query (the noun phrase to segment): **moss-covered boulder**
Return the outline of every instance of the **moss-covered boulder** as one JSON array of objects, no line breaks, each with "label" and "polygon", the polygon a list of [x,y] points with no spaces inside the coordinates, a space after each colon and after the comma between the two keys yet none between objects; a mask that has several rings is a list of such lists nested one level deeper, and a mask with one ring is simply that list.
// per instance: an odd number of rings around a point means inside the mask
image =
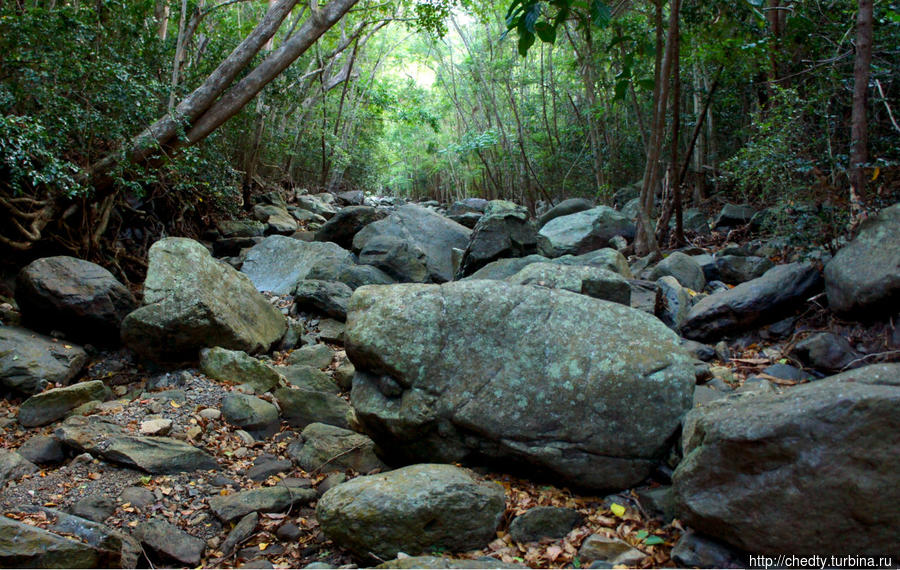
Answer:
[{"label": "moss-covered boulder", "polygon": [[360,287],[351,299],[346,334],[346,351],[357,370],[351,400],[362,428],[384,449],[401,461],[459,461],[470,457],[487,458],[555,475],[557,481],[593,488],[625,488],[642,480],[669,447],[683,415],[691,406],[694,375],[692,360],[680,346],[677,336],[656,318],[625,306],[564,291],[490,281],[471,280],[440,285],[403,285]]}]

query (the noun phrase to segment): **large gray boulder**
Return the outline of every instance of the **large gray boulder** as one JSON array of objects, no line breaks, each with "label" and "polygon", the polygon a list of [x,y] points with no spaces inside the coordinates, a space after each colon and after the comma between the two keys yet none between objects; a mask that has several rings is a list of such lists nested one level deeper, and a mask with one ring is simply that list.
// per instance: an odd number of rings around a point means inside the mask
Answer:
[{"label": "large gray boulder", "polygon": [[335,243],[346,249],[352,248],[352,242],[355,235],[367,225],[388,216],[386,211],[367,206],[350,206],[340,210],[323,225],[316,233],[316,241]]},{"label": "large gray boulder", "polygon": [[39,258],[23,268],[17,277],[16,300],[28,325],[45,332],[52,330],[62,331],[82,342],[91,342],[99,344],[118,344],[120,340],[120,328],[122,319],[138,305],[130,291],[103,267],[81,259],[65,256]]},{"label": "large gray boulder", "polygon": [[594,205],[590,200],[583,198],[569,198],[556,205],[540,216],[538,223],[538,227],[542,227],[550,221],[559,217],[572,214],[591,209]]},{"label": "large gray boulder", "polygon": [[81,347],[52,339],[21,328],[0,326],[0,387],[21,394],[29,395],[37,393],[52,384],[65,385],[81,371],[88,357]]},{"label": "large gray boulder", "polygon": [[840,250],[826,266],[825,271],[826,292],[830,307],[836,312],[847,317],[862,318],[885,316],[884,311],[895,311],[900,304],[900,202],[881,211],[877,217],[866,222],[855,239]]},{"label": "large gray boulder", "polygon": [[176,360],[196,360],[200,349],[215,346],[248,352],[266,351],[283,336],[286,329],[286,321],[283,315],[258,292],[248,278],[228,266],[213,259],[206,248],[192,240],[184,238],[166,238],[156,242],[150,249],[147,277],[144,286],[144,306],[129,314],[123,322],[122,337],[126,344],[137,353],[149,359]]},{"label": "large gray boulder", "polygon": [[701,292],[706,285],[706,280],[702,269],[698,262],[690,256],[677,251],[670,254],[662,260],[651,270],[649,278],[654,281],[665,276],[672,276],[683,286]]},{"label": "large gray boulder", "polygon": [[65,387],[51,389],[32,396],[23,402],[19,410],[18,421],[23,427],[35,427],[45,425],[64,417],[67,413],[79,406],[92,400],[103,401],[112,397],[112,391],[98,379],[92,381],[82,382]]},{"label": "large gray boulder", "polygon": [[597,267],[570,265],[563,265],[552,263],[535,263],[527,266],[514,275],[507,278],[506,282],[522,285],[533,285],[565,290],[630,306],[631,288],[626,279],[617,273]]},{"label": "large gray boulder", "polygon": [[635,235],[635,226],[631,221],[619,212],[606,206],[600,206],[595,208],[556,218],[550,221],[541,228],[538,234],[538,244],[541,255],[553,258],[568,254],[580,254],[608,246],[610,239],[618,235],[631,240]]},{"label": "large gray boulder", "polygon": [[716,340],[724,336],[777,321],[799,308],[804,301],[821,289],[822,281],[820,273],[814,265],[807,263],[794,263],[774,267],[758,278],[741,284],[731,289],[712,294],[693,306],[681,328],[682,335],[692,340],[707,341]]},{"label": "large gray boulder", "polygon": [[[403,461],[459,461],[471,456],[482,456],[554,474],[559,481],[592,488],[625,488],[642,480],[666,449],[691,403],[694,375],[692,360],[679,345],[677,336],[654,317],[624,306],[563,291],[474,279],[442,285],[402,285],[359,288],[351,299],[346,336],[347,353],[356,368],[351,399],[361,426],[382,448]],[[411,337],[417,342],[396,342]]]},{"label": "large gray boulder", "polygon": [[502,487],[494,483],[477,482],[467,470],[451,465],[419,464],[381,474],[359,477],[331,489],[319,500],[316,510],[317,518],[326,536],[361,557],[376,556],[383,559],[393,558],[400,552],[415,555],[440,549],[463,551],[485,547],[494,537],[505,510],[505,495]]},{"label": "large gray boulder", "polygon": [[426,208],[411,203],[398,208],[386,218],[370,224],[357,233],[353,240],[353,249],[359,256],[359,262],[374,265],[400,281],[409,282],[443,282],[451,280],[454,276],[452,257],[452,249],[465,249],[468,244],[471,230]]},{"label": "large gray boulder", "polygon": [[793,388],[782,394],[749,394],[718,400],[687,414],[683,435],[684,457],[674,474],[674,491],[681,520],[688,526],[750,552],[765,554],[885,556],[900,556],[900,509],[900,474],[894,466],[900,453],[900,431],[896,422],[900,414],[900,363],[873,365]]},{"label": "large gray boulder", "polygon": [[355,264],[351,253],[336,244],[328,242],[307,242],[283,236],[271,236],[248,251],[241,270],[259,291],[267,291],[278,294],[290,294],[298,282],[305,279],[317,279],[336,280],[338,273],[344,266]]},{"label": "large gray boulder", "polygon": [[485,213],[475,226],[468,245],[463,255],[459,272],[460,276],[469,275],[491,262],[501,258],[512,258],[526,256],[537,252],[537,228],[524,207],[502,200],[490,201]]}]

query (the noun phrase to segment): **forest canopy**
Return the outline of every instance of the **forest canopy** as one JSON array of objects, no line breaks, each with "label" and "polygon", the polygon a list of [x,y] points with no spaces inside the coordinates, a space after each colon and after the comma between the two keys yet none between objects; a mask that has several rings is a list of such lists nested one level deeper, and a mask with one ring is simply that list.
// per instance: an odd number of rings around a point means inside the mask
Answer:
[{"label": "forest canopy", "polygon": [[[19,1],[0,7],[0,239],[3,249],[25,257],[56,250],[105,261],[128,274],[151,242],[162,234],[197,235],[213,217],[238,214],[254,193],[274,188],[332,191],[355,190],[448,202],[468,196],[509,199],[529,206],[578,196],[611,203],[616,190],[637,183],[646,211],[677,193],[686,206],[716,197],[780,208],[813,205],[818,222],[815,239],[824,242],[845,230],[856,195],[859,208],[879,208],[897,193],[900,152],[900,4],[871,2],[871,57],[862,89],[864,159],[854,159],[854,93],[859,96],[859,58],[864,2],[788,0],[637,2],[497,0],[316,2],[169,0]],[[330,17],[284,70],[274,74],[220,123],[195,138],[192,119],[178,113],[269,19],[272,32],[209,104],[227,102],[226,88],[253,83],[254,73],[323,19]],[[167,117],[173,136],[134,159],[134,138],[157,124]]]}]

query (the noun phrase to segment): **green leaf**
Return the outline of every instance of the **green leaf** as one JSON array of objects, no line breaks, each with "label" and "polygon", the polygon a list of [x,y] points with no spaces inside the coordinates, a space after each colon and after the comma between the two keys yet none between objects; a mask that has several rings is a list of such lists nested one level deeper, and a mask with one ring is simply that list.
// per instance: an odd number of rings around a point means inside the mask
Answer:
[{"label": "green leaf", "polygon": [[612,14],[608,5],[601,0],[592,0],[591,5],[591,17],[594,25],[600,27],[604,27],[608,25],[611,19]]},{"label": "green leaf", "polygon": [[634,83],[643,90],[652,91],[655,85],[655,81],[651,78],[643,78],[638,80]]},{"label": "green leaf", "polygon": [[626,78],[616,83],[615,88],[614,100],[624,100],[628,88],[629,82]]},{"label": "green leaf", "polygon": [[535,25],[541,13],[541,6],[539,3],[535,2],[528,7],[526,12],[521,21],[524,25],[526,31],[533,34],[535,31]]},{"label": "green leaf", "polygon": [[638,539],[642,540],[646,539],[649,535],[649,532],[646,530],[639,530],[635,535]]},{"label": "green leaf", "polygon": [[537,22],[535,25],[535,30],[539,38],[546,43],[554,43],[556,38],[556,28],[546,22]]},{"label": "green leaf", "polygon": [[535,40],[535,34],[525,31],[520,31],[518,46],[518,52],[523,58],[527,53],[530,47],[534,44]]},{"label": "green leaf", "polygon": [[140,483],[143,485],[147,485],[152,481],[152,477],[148,475],[140,477]]},{"label": "green leaf", "polygon": [[554,21],[554,27],[557,28],[568,18],[570,11],[568,5],[564,5],[564,6],[560,8]]},{"label": "green leaf", "polygon": [[658,536],[649,536],[644,542],[645,545],[650,546],[655,545],[664,544],[664,539]]}]

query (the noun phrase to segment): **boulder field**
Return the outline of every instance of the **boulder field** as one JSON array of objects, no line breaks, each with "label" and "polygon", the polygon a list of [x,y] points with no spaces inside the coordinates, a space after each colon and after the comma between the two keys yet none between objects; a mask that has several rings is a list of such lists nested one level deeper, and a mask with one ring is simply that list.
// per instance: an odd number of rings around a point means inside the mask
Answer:
[{"label": "boulder field", "polygon": [[616,194],[621,211],[576,197],[535,213],[510,202],[468,198],[446,205],[367,196],[359,192],[259,196],[251,219],[220,221],[203,239],[163,238],[151,246],[144,289],[131,291],[101,266],[67,256],[36,259],[18,273],[14,298],[0,299],[0,387],[6,411],[0,417],[0,567],[167,567],[237,565],[245,567],[337,567],[349,564],[390,568],[597,567],[747,567],[753,555],[900,557],[897,456],[900,452],[899,282],[900,204],[884,208],[836,253],[793,251],[775,238],[724,244],[728,230],[759,232],[765,215],[746,205],[726,204],[715,218],[695,209],[686,227],[707,244],[643,258],[632,256],[634,192],[631,186]]}]

